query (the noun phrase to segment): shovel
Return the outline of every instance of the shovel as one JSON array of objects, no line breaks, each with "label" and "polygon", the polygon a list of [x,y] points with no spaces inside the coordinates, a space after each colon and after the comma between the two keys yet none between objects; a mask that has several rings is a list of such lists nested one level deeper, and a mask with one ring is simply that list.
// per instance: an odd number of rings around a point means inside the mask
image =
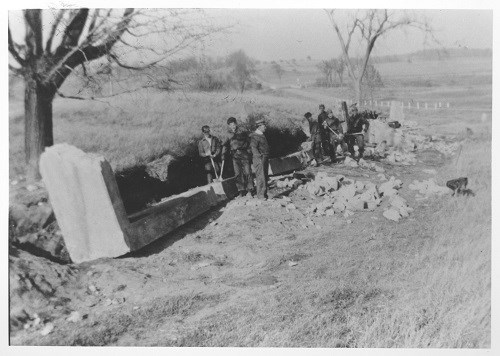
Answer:
[{"label": "shovel", "polygon": [[223,179],[223,172],[225,160],[223,158],[222,162],[221,169],[219,177],[219,180],[222,181]]},{"label": "shovel", "polygon": [[210,159],[214,170],[216,177],[217,182],[219,179],[219,178],[216,167],[215,168],[215,164],[212,156],[210,156]]}]

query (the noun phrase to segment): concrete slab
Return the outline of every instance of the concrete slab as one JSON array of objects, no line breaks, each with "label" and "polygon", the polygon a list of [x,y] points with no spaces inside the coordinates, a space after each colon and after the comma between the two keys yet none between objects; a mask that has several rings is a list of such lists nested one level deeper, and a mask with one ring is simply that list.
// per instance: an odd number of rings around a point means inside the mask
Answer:
[{"label": "concrete slab", "polygon": [[212,207],[235,196],[237,192],[233,178],[201,187],[195,188],[179,195],[173,196],[154,206],[131,216],[127,217],[111,166],[103,157],[87,153],[67,144],[58,144],[46,149],[40,160],[40,171],[72,261],[78,263],[104,257],[116,257],[140,248],[161,237],[181,225],[205,212]]}]

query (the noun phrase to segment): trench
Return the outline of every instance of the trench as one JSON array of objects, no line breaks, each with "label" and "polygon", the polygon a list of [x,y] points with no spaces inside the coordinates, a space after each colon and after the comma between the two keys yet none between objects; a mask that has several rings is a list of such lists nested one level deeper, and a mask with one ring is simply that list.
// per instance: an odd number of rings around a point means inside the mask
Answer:
[{"label": "trench", "polygon": [[[138,166],[119,172],[115,174],[118,186],[127,214],[132,214],[144,209],[152,204],[160,202],[164,198],[184,192],[192,188],[207,184],[203,161],[197,154],[197,143],[192,143],[185,151],[190,153],[180,157],[168,152],[159,158],[170,156],[163,168],[166,172],[162,180],[151,173],[151,167],[147,165]],[[265,134],[270,146],[270,158],[285,156],[300,150],[301,143],[305,141],[307,137],[302,131],[295,129],[285,129],[269,126]],[[234,176],[234,171],[231,159],[226,158],[224,168],[223,177],[228,178]]]}]

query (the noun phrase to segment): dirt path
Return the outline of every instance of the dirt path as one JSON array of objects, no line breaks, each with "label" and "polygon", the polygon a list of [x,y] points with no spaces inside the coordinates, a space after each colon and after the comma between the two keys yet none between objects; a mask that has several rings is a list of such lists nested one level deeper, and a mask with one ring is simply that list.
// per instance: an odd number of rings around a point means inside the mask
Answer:
[{"label": "dirt path", "polygon": [[[306,227],[305,209],[320,198],[312,198],[305,189],[286,191],[274,189],[271,193],[277,196],[288,195],[298,209],[289,211],[268,201],[259,205],[255,199],[248,206],[243,198],[237,199],[200,217],[166,237],[131,255],[116,259],[105,259],[73,266],[60,266],[18,250],[19,257],[11,256],[11,289],[26,280],[20,278],[43,265],[48,271],[43,275],[51,287],[40,291],[30,302],[26,297],[35,293],[25,293],[24,302],[30,305],[29,315],[37,312],[41,323],[26,330],[11,331],[11,344],[50,345],[135,345],[190,346],[355,346],[358,335],[346,323],[346,315],[353,317],[366,307],[373,310],[395,297],[394,290],[417,288],[408,276],[401,276],[394,272],[416,254],[432,233],[426,229],[426,222],[440,203],[436,198],[415,201],[415,193],[407,188],[414,179],[422,180],[432,177],[422,169],[442,166],[441,155],[425,156],[426,161],[413,166],[384,166],[387,177],[394,176],[404,182],[400,193],[415,210],[409,217],[396,223],[382,217],[383,205],[372,212],[358,212],[347,218],[341,215],[314,217],[314,226]],[[361,168],[348,168],[342,165],[326,165],[308,170],[315,172],[323,171],[331,175],[341,174],[353,179],[381,183],[377,173]],[[317,325],[326,314],[325,309],[333,313],[334,327],[316,332],[315,338],[307,338],[308,325]],[[41,336],[40,332],[48,322],[55,326],[48,335]],[[84,319],[73,322],[66,320],[76,310]],[[31,290],[38,291],[41,278],[33,277]],[[26,266],[26,260],[31,261],[31,267]]]}]

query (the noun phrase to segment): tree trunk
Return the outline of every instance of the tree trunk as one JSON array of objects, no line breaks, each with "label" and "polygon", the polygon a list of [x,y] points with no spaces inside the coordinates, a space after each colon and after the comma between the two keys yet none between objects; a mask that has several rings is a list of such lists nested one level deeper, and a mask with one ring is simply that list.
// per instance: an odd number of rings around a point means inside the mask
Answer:
[{"label": "tree trunk", "polygon": [[46,147],[53,145],[52,103],[54,96],[53,90],[41,84],[35,79],[36,75],[29,74],[25,76],[25,158],[27,166],[26,174],[28,182],[33,182],[40,179],[39,166],[39,159],[41,154]]},{"label": "tree trunk", "polygon": [[355,97],[357,105],[358,103],[358,109],[359,107],[361,102],[362,92],[362,80],[360,79],[355,81],[354,80]]}]

